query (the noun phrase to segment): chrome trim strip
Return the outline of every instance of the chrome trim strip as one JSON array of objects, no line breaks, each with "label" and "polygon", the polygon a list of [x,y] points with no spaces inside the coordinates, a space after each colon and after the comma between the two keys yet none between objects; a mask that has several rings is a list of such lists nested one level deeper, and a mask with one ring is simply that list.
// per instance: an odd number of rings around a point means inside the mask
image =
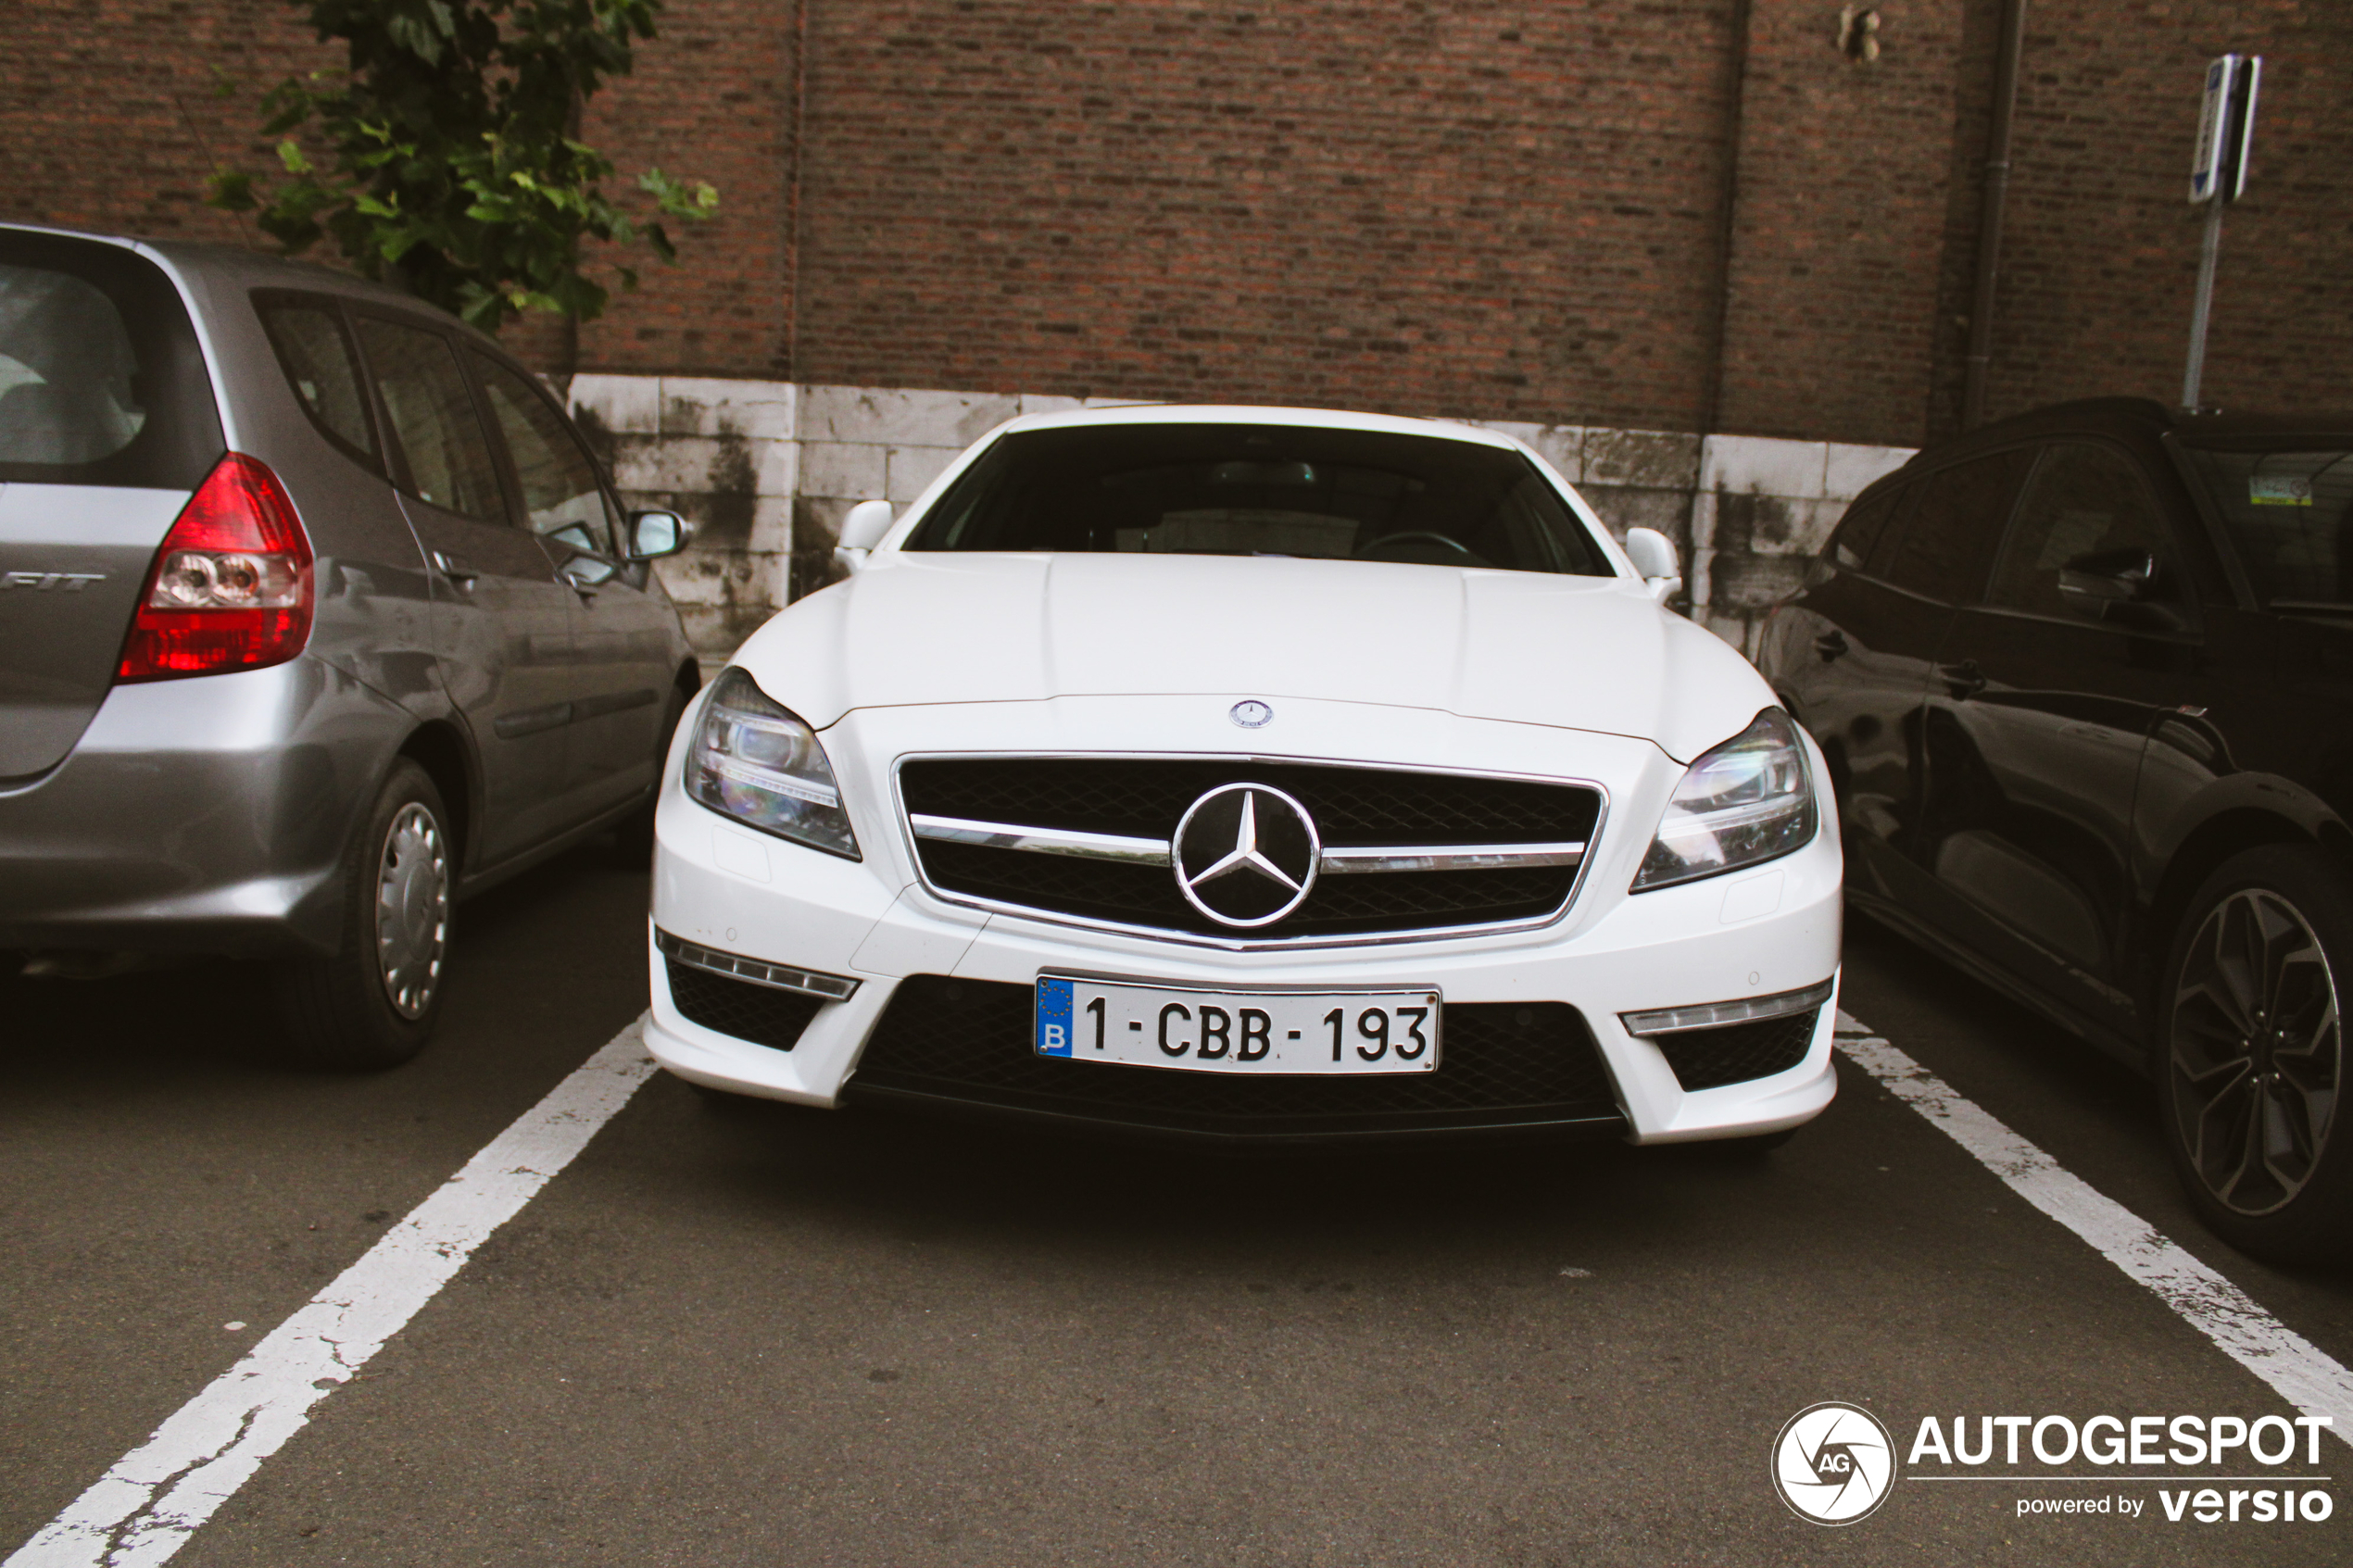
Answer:
[{"label": "chrome trim strip", "polygon": [[900,772],[907,762],[936,760],[1119,760],[1211,761],[1237,766],[1295,764],[1378,772],[1495,779],[1591,790],[1596,797],[1596,817],[1588,846],[1604,836],[1612,802],[1608,787],[1595,779],[1517,771],[1368,761],[1327,757],[1202,752],[1051,751],[1003,751],[911,752],[893,759],[890,769],[891,792],[911,864],[925,894],[942,903],[1016,917],[1046,924],[1231,951],[1254,951],[1363,947],[1453,940],[1538,929],[1559,922],[1575,906],[1591,870],[1591,854],[1579,859],[1569,890],[1558,907],[1542,915],[1522,920],[1356,935],[1236,939],[1139,924],[1086,919],[1053,910],[953,892],[938,887],[929,877],[907,809]]},{"label": "chrome trim strip", "polygon": [[1165,867],[1171,863],[1171,845],[1167,840],[1130,837],[1079,831],[994,823],[912,813],[907,816],[912,831],[917,838],[1111,861]]},{"label": "chrome trim strip", "polygon": [[1585,842],[1567,843],[1416,847],[1324,847],[1318,869],[1327,874],[1432,872],[1567,866],[1580,863],[1588,847]]},{"label": "chrome trim strip", "polygon": [[1834,982],[1828,980],[1805,989],[1758,997],[1619,1014],[1622,1022],[1629,1035],[1645,1037],[1714,1028],[1794,1015],[1819,1008],[1831,998]]},{"label": "chrome trim strip", "polygon": [[[909,813],[908,820],[915,838],[1151,866],[1168,866],[1174,853],[1170,841]],[[1325,847],[1317,865],[1320,873],[1343,874],[1503,869],[1576,865],[1589,847],[1585,842],[1543,844],[1434,847]]]},{"label": "chrome trim strip", "polygon": [[858,990],[861,980],[774,963],[713,949],[684,940],[656,926],[655,945],[670,960],[685,966],[772,988],[830,1001],[845,1001]]}]

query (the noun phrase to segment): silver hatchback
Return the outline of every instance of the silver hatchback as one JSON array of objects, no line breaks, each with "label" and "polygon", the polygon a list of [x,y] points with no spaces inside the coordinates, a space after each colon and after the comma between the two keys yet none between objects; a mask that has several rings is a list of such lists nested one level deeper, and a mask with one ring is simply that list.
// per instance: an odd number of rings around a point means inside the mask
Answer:
[{"label": "silver hatchback", "polygon": [[682,546],[686,525],[671,512],[628,513],[556,399],[490,340],[415,300],[324,270],[238,252],[0,225],[0,956],[34,973],[101,973],[133,955],[176,950],[268,960],[291,1045],[320,1065],[383,1066],[411,1057],[430,1035],[444,989],[454,901],[614,824],[649,845],[649,804],[672,729],[698,684],[698,667],[675,610],[648,562]]}]

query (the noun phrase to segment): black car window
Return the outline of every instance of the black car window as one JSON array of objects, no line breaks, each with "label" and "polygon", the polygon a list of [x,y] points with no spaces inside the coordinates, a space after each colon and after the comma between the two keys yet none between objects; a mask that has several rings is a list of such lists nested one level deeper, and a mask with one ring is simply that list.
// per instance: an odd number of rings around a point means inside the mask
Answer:
[{"label": "black car window", "polygon": [[492,453],[450,343],[438,332],[363,315],[359,329],[371,375],[390,424],[390,434],[404,458],[412,492],[435,506],[491,523],[507,521]]},{"label": "black car window", "polygon": [[2016,449],[1970,459],[1923,476],[1912,483],[1915,495],[1893,563],[1884,575],[1895,585],[1951,604],[1975,603],[1984,585],[2020,482],[2032,458],[2029,450]]},{"label": "black car window", "polygon": [[1167,423],[1031,431],[1000,439],[961,476],[903,547],[917,551],[1053,551],[1301,557],[1605,576],[1615,572],[1568,506],[1523,456],[1507,448],[1438,436],[1262,424]]},{"label": "black car window", "polygon": [[225,446],[208,371],[191,320],[174,285],[155,264],[122,247],[60,236],[0,233],[0,482],[193,490],[220,456]]},{"label": "black car window", "polygon": [[522,487],[523,507],[533,529],[583,549],[614,553],[614,526],[595,466],[556,409],[522,376],[509,368],[476,352],[472,358],[495,419],[503,435]]},{"label": "black car window", "polygon": [[[1883,540],[1892,546],[1894,538],[1887,526],[1896,517],[1905,490],[1891,487],[1865,496],[1852,506],[1839,524],[1831,541],[1830,553],[1832,563],[1843,570],[1860,571],[1884,571],[1891,550],[1876,550]],[[1878,558],[1874,568],[1875,550]]]},{"label": "black car window", "polygon": [[2162,561],[2166,555],[2163,528],[2154,503],[2133,462],[2117,451],[2089,443],[2070,442],[2050,446],[2037,468],[2007,543],[1988,597],[1991,604],[2043,615],[2083,617],[2098,607],[2071,600],[2059,590],[2061,570],[2081,556],[2144,548]]},{"label": "black car window", "polygon": [[2260,603],[2287,608],[2309,608],[2338,611],[2353,607],[2353,451],[2347,450],[2340,435],[2335,442],[2308,440],[2272,450],[2183,449],[2188,465],[2208,492]]},{"label": "black car window", "polygon": [[256,305],[290,386],[306,412],[320,430],[349,454],[374,466],[376,448],[356,358],[338,309],[321,301],[263,297]]}]

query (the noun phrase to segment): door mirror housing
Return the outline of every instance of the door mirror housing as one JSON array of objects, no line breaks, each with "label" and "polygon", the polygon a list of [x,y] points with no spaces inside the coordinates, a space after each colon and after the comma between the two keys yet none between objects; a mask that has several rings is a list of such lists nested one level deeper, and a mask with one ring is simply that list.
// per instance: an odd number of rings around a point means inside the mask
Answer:
[{"label": "door mirror housing", "polygon": [[1682,583],[1674,546],[1663,533],[1648,528],[1637,527],[1629,530],[1625,541],[1625,550],[1630,561],[1648,585],[1653,598],[1661,602],[1680,589]]},{"label": "door mirror housing", "polygon": [[628,525],[628,559],[646,560],[673,555],[684,548],[691,531],[686,520],[674,512],[664,510],[640,510],[630,514]]},{"label": "door mirror housing", "polygon": [[880,543],[896,520],[894,508],[887,500],[866,500],[852,507],[842,521],[833,558],[846,571],[854,573],[862,570],[873,548]]},{"label": "door mirror housing", "polygon": [[2133,630],[2167,632],[2185,630],[2191,623],[2164,580],[2162,570],[2153,552],[2141,546],[2077,555],[2061,567],[2057,586],[2065,604],[2083,617]]},{"label": "door mirror housing", "polygon": [[2150,598],[2158,570],[2153,553],[2145,547],[2133,547],[2087,553],[2070,558],[2062,567],[2057,586],[2062,595],[2095,614],[2099,604],[2140,602]]}]

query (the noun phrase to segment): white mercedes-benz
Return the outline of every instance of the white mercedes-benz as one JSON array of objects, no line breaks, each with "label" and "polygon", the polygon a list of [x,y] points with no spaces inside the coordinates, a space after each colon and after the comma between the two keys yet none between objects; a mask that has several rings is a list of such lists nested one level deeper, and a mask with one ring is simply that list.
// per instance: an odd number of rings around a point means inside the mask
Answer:
[{"label": "white mercedes-benz", "polygon": [[1637,529],[1622,551],[1577,493],[1526,445],[1474,427],[1276,408],[1140,407],[1016,419],[975,445],[899,519],[878,501],[853,509],[841,531],[850,580],[797,602],[752,636],[682,721],[660,803],[650,932],[650,1050],[667,1070],[705,1087],[823,1107],[865,1103],[1211,1140],[1324,1141],[1517,1133],[1669,1141],[1783,1135],[1829,1104],[1841,930],[1841,855],[1820,755],[1740,654],[1661,605],[1679,582],[1668,541]]}]

